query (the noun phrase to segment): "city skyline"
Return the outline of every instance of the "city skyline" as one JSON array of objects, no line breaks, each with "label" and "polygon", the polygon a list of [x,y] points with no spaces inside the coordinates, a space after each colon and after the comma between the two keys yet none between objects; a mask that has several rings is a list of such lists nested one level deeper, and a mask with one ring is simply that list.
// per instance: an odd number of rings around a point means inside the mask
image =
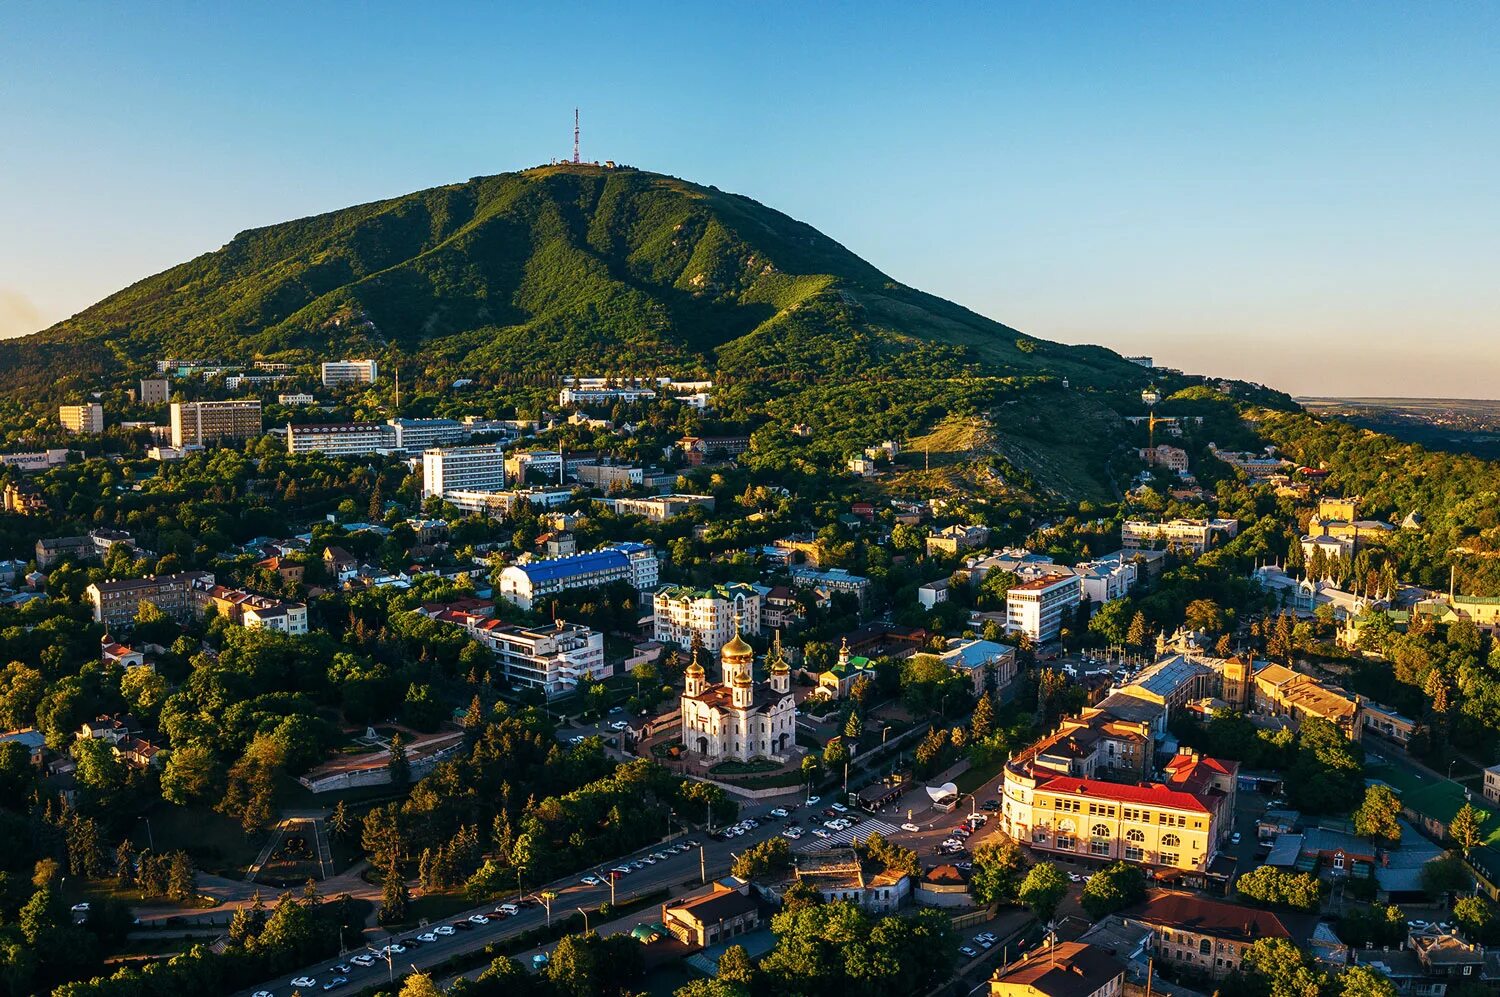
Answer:
[{"label": "city skyline", "polygon": [[[6,241],[0,242],[0,337],[33,333],[150,274],[221,246],[240,230],[571,155],[573,107],[582,107],[583,159],[609,158],[745,194],[815,226],[894,278],[1048,340],[1097,344],[1187,370],[1258,381],[1301,395],[1493,397],[1500,356],[1491,328],[1500,298],[1494,283],[1497,136],[1483,122],[1500,83],[1488,52],[1497,19],[1492,10],[1375,5],[1174,12],[1077,4],[931,16],[884,5],[767,18],[736,8],[686,18],[685,6],[626,13],[569,9],[505,14],[444,4],[415,24],[390,5],[343,11],[275,6],[252,15],[224,6],[127,11],[27,8],[1,14],[0,53],[12,70],[6,104],[13,139],[0,161]],[[69,60],[56,59],[57,37],[69,38]]]}]

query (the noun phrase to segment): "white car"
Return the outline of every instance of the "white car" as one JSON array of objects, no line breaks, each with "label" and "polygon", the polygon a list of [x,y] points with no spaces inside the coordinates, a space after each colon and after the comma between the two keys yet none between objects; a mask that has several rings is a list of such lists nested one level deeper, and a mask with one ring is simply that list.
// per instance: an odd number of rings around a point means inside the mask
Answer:
[{"label": "white car", "polygon": [[375,961],[374,957],[366,954],[361,954],[352,957],[350,961],[363,967],[369,967],[373,965]]},{"label": "white car", "polygon": [[482,914],[475,914],[468,918],[469,922],[478,925],[486,925],[491,921],[488,917]]},{"label": "white car", "polygon": [[628,722],[622,720],[620,721],[616,721],[610,724],[611,729],[618,731],[623,731],[629,728]]},{"label": "white car", "polygon": [[506,903],[497,908],[507,916],[515,916],[520,913],[520,909],[516,904],[510,903]]},{"label": "white car", "polygon": [[417,936],[418,941],[429,944],[437,941],[438,937],[435,932],[425,932]]},{"label": "white car", "polygon": [[905,831],[914,833],[920,831],[920,827],[914,823],[908,822],[901,825],[901,829]]},{"label": "white car", "polygon": [[784,808],[779,807],[770,811],[771,816],[781,819],[789,816],[789,811]]},{"label": "white car", "polygon": [[849,808],[843,804],[838,802],[835,802],[830,805],[832,809],[839,813],[847,813]]},{"label": "white car", "polygon": [[829,838],[831,835],[822,828],[815,827],[811,829],[811,833],[815,836],[821,838]]},{"label": "white car", "polygon": [[569,743],[575,746],[583,744],[585,740],[585,736],[580,735],[569,738]]},{"label": "white car", "polygon": [[294,987],[312,987],[316,985],[316,980],[310,977],[302,976],[291,980],[290,985]]},{"label": "white car", "polygon": [[252,997],[274,997],[273,993],[269,991],[262,990],[254,993]]},{"label": "white car", "polygon": [[843,829],[843,826],[841,822],[836,820],[828,820],[823,823],[824,827],[832,831],[838,831]]},{"label": "white car", "polygon": [[86,901],[75,904],[70,908],[72,913],[77,914],[86,914],[90,912],[91,908],[91,903]]},{"label": "white car", "polygon": [[1242,837],[1240,832],[1237,831],[1232,834],[1231,839],[1231,843],[1236,845],[1240,844]]},{"label": "white car", "polygon": [[433,928],[433,933],[440,936],[451,936],[456,933],[455,929],[450,925],[441,925]]},{"label": "white car", "polygon": [[812,806],[816,805],[820,803],[820,796],[810,796],[806,802],[808,806]]},{"label": "white car", "polygon": [[587,875],[581,878],[581,884],[592,887],[598,885],[602,882],[599,878],[592,875]]},{"label": "white car", "polygon": [[787,828],[781,833],[786,837],[793,840],[799,839],[804,833],[798,828]]}]

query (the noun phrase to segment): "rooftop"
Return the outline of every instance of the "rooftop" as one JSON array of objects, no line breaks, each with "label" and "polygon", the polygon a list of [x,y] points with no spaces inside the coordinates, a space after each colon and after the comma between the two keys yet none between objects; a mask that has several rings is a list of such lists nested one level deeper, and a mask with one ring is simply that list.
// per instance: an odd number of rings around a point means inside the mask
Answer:
[{"label": "rooftop", "polygon": [[1126,911],[1124,916],[1154,925],[1181,929],[1239,941],[1252,942],[1260,938],[1291,938],[1287,928],[1273,912],[1225,902],[1184,892],[1167,890],[1152,890],[1146,901]]},{"label": "rooftop", "polygon": [[1083,795],[1121,803],[1137,803],[1193,812],[1208,813],[1210,809],[1194,795],[1159,784],[1124,784],[1060,775],[1036,786],[1038,791],[1066,795]]},{"label": "rooftop", "polygon": [[1046,949],[1039,948],[1033,953],[999,970],[991,980],[992,986],[998,984],[1029,988],[1051,997],[1087,997],[1124,972],[1123,964],[1102,947],[1075,942],[1063,942]]}]

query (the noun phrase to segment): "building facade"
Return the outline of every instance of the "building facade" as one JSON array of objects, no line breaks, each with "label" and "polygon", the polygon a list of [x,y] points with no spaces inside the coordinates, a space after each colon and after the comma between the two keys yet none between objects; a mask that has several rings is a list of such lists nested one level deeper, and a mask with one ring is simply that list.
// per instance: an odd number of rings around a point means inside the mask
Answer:
[{"label": "building facade", "polygon": [[287,424],[287,452],[294,454],[318,452],[328,456],[357,456],[392,450],[396,447],[394,427],[383,423],[329,423],[325,424]]},{"label": "building facade", "polygon": [[196,616],[194,593],[195,585],[203,584],[212,585],[214,581],[212,574],[198,570],[134,579],[114,579],[88,585],[85,594],[93,609],[93,619],[111,629],[133,624],[142,602],[150,603],[170,617],[180,622],[189,622]]},{"label": "building facade", "polygon": [[468,438],[469,433],[465,426],[456,420],[441,418],[412,419],[408,418],[392,418],[387,420],[387,424],[392,427],[394,435],[394,446],[411,454],[423,452],[429,448],[460,443]]},{"label": "building facade", "polygon": [[1199,520],[1177,519],[1163,522],[1151,522],[1139,520],[1127,520],[1122,525],[1122,546],[1127,549],[1152,549],[1160,545],[1167,549],[1181,553],[1202,554],[1220,540],[1234,537],[1238,531],[1238,521],[1230,519],[1213,519]]},{"label": "building facade", "polygon": [[321,380],[324,387],[342,384],[355,383],[375,383],[378,379],[378,365],[375,359],[353,360],[325,362],[321,363]]},{"label": "building facade", "polygon": [[508,566],[499,575],[500,596],[528,611],[549,595],[577,588],[595,587],[625,581],[641,592],[655,586],[658,568],[654,550],[649,544],[621,543],[582,554],[539,560]]},{"label": "building facade", "polygon": [[171,391],[171,383],[169,379],[164,378],[142,378],[139,383],[139,401],[145,405],[165,404],[170,401]]},{"label": "building facade", "polygon": [[214,584],[211,579],[199,579],[193,583],[192,589],[195,614],[201,616],[212,611],[232,622],[248,629],[266,629],[294,635],[306,634],[308,630],[307,606],[303,603],[280,599]]},{"label": "building facade", "polygon": [[559,621],[543,626],[521,626],[475,617],[470,632],[493,652],[507,681],[513,688],[539,688],[548,699],[575,691],[582,680],[601,681],[609,674],[605,661],[603,635],[584,625]]},{"label": "building facade", "polygon": [[799,752],[795,739],[796,708],[790,685],[790,668],[778,647],[772,652],[767,683],[757,686],[753,677],[754,650],[738,633],[720,649],[721,681],[710,683],[700,662],[696,658],[687,669],[683,696],[680,701],[683,747],[688,756],[708,764],[726,760],[748,761],[761,757],[782,762]]},{"label": "building facade", "polygon": [[654,639],[664,643],[674,643],[684,648],[691,647],[695,634],[707,651],[716,652],[735,637],[740,626],[748,634],[760,636],[762,625],[762,600],[759,592],[746,583],[728,583],[705,588],[670,586],[657,591],[653,597]]},{"label": "building facade", "polygon": [[171,445],[178,449],[193,446],[205,446],[211,443],[244,441],[260,436],[262,427],[262,412],[260,399],[239,399],[222,401],[178,402],[171,404]]},{"label": "building facade", "polygon": [[1082,586],[1077,575],[1069,574],[1060,576],[1047,575],[1023,582],[1007,591],[1007,632],[1024,634],[1040,644],[1054,639],[1081,600]]},{"label": "building facade", "polygon": [[443,496],[456,491],[492,492],[502,489],[505,483],[505,457],[500,443],[474,446],[433,448],[422,452],[423,497]]},{"label": "building facade", "polygon": [[64,429],[74,434],[98,434],[103,432],[104,420],[102,404],[93,402],[74,405],[63,405],[59,407],[59,421]]}]

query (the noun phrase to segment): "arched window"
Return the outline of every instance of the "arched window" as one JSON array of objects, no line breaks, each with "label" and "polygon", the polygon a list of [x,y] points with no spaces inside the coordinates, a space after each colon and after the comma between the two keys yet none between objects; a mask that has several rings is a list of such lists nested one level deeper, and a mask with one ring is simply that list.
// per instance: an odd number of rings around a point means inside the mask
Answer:
[{"label": "arched window", "polygon": [[1177,835],[1168,833],[1162,837],[1161,842],[1164,847],[1175,847],[1180,845],[1180,839]]},{"label": "arched window", "polygon": [[1145,842],[1145,835],[1143,831],[1139,829],[1133,828],[1126,831],[1126,837],[1128,841],[1139,843]]},{"label": "arched window", "polygon": [[1075,822],[1071,819],[1064,818],[1057,822],[1057,829],[1059,833],[1066,833],[1071,834],[1075,829]]},{"label": "arched window", "polygon": [[1108,826],[1101,823],[1093,826],[1091,830],[1092,836],[1098,838],[1110,838],[1110,830]]},{"label": "arched window", "polygon": [[1205,938],[1200,941],[1199,950],[1200,954],[1205,955],[1210,955],[1212,950],[1210,940]]}]

